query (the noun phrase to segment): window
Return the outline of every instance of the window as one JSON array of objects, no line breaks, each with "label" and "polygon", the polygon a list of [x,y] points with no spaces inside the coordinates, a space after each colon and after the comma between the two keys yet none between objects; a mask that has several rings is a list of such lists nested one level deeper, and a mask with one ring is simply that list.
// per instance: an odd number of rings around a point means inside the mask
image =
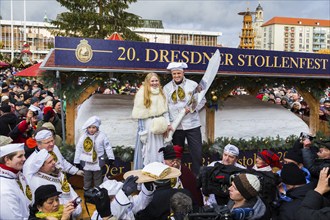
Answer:
[{"label": "window", "polygon": [[306,33],[306,37],[309,38],[310,36],[310,34],[308,33]]}]

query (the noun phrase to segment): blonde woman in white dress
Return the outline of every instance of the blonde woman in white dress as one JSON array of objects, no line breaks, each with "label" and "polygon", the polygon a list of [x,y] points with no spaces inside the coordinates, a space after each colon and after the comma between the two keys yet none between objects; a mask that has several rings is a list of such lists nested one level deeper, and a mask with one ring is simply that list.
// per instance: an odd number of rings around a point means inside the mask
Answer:
[{"label": "blonde woman in white dress", "polygon": [[144,166],[152,162],[163,162],[162,154],[158,153],[159,149],[164,146],[164,140],[163,136],[167,131],[168,125],[170,125],[169,119],[167,102],[161,86],[159,76],[155,73],[150,73],[145,77],[144,84],[140,88],[137,93],[134,100],[134,105],[132,113],[132,118],[138,120],[138,127],[134,157],[134,169],[140,169]]}]

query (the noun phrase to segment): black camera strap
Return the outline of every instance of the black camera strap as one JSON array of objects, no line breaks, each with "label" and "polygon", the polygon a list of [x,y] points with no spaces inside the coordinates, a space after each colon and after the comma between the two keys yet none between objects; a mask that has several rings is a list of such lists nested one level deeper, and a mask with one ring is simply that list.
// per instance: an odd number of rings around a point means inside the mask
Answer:
[{"label": "black camera strap", "polygon": [[89,211],[87,204],[86,199],[84,201],[86,210],[88,214],[89,217],[91,217]]}]

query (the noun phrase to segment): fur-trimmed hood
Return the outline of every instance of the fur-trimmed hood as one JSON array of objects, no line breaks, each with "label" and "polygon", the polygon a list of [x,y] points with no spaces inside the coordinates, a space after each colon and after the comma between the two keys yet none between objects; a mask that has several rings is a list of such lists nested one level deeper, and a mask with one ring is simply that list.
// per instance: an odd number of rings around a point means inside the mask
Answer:
[{"label": "fur-trimmed hood", "polygon": [[151,102],[150,108],[146,108],[144,104],[144,86],[141,86],[141,87],[137,93],[136,93],[134,101],[134,105],[132,113],[132,118],[137,119],[145,119],[154,116],[158,116],[163,114],[168,111],[168,106],[165,98],[161,94],[161,93],[154,95],[156,94],[150,94]]}]

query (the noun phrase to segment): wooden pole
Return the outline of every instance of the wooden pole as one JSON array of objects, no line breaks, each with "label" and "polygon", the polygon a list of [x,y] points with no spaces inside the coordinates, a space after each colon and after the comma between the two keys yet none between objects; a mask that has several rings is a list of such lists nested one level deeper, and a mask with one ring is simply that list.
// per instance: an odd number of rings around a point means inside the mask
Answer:
[{"label": "wooden pole", "polygon": [[205,128],[206,132],[206,136],[209,143],[214,143],[215,139],[215,110],[206,106],[205,108],[206,110],[206,126]]},{"label": "wooden pole", "polygon": [[86,99],[90,97],[91,93],[92,95],[98,87],[99,86],[98,83],[95,83],[90,86],[82,93],[77,101],[71,102],[69,103],[68,101],[66,108],[66,143],[70,145],[74,145],[75,139],[75,121],[77,113],[77,106],[78,106],[83,103]]},{"label": "wooden pole", "polygon": [[319,108],[320,110],[319,100],[315,98],[312,94],[306,91],[302,90],[298,87],[296,88],[298,92],[304,99],[308,103],[310,110],[309,122],[309,126],[310,134],[315,135],[320,129],[320,125],[319,120],[320,122],[319,115]]}]

